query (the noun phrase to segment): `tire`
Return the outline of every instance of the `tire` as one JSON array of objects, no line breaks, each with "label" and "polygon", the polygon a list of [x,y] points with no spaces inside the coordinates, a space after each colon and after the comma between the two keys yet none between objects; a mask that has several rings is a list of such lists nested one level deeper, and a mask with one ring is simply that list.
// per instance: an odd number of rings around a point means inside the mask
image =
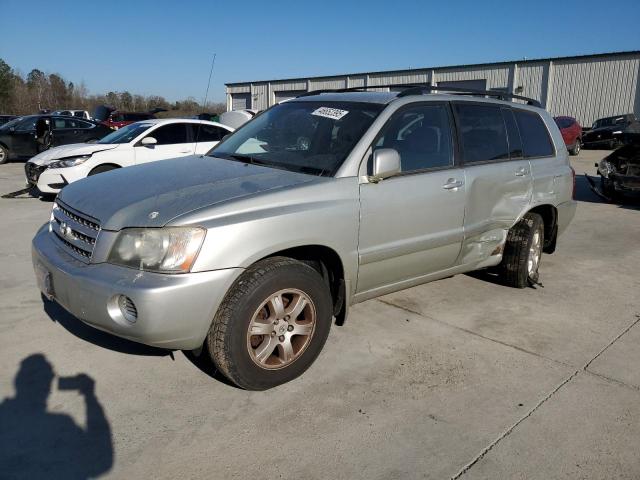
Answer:
[{"label": "tire", "polygon": [[[247,390],[265,390],[290,381],[302,374],[315,360],[324,346],[331,326],[332,314],[331,294],[322,276],[311,266],[286,257],[272,257],[256,263],[244,272],[229,291],[218,310],[206,339],[209,355],[220,372],[236,385]],[[293,319],[286,315],[294,308],[292,304],[305,306]],[[249,336],[249,328],[254,332],[265,332]],[[278,308],[277,298],[281,298],[280,305],[284,308]],[[288,361],[285,355],[287,350],[291,356]],[[298,304],[301,299],[309,302]]]},{"label": "tire", "polygon": [[100,165],[98,166],[97,166],[89,172],[88,176],[90,176],[109,171],[119,168],[121,168],[113,165]]},{"label": "tire", "polygon": [[575,156],[576,156],[580,153],[581,147],[581,140],[578,138],[577,137],[574,145],[573,148],[569,149],[569,151],[570,155]]},{"label": "tire", "polygon": [[530,285],[530,281],[537,282],[538,278],[538,270],[544,243],[544,223],[542,217],[535,213],[527,213],[518,223],[509,230],[506,242],[502,261],[499,267],[499,272],[504,284],[516,288],[524,288]]},{"label": "tire", "polygon": [[8,149],[1,145],[0,146],[0,164],[4,164],[8,162],[9,158],[9,153]]}]

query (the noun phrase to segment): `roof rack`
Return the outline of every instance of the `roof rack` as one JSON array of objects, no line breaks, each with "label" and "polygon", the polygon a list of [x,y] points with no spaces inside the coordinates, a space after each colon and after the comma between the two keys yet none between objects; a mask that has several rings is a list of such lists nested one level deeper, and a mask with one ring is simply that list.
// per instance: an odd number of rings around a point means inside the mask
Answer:
[{"label": "roof rack", "polygon": [[372,88],[400,88],[404,89],[397,94],[397,98],[413,95],[420,95],[437,91],[440,92],[450,92],[454,94],[461,95],[480,96],[500,99],[501,100],[511,100],[516,99],[524,101],[529,105],[542,108],[542,106],[540,102],[532,98],[500,91],[484,90],[479,90],[456,87],[408,84],[390,84],[392,85],[368,86],[354,87],[338,89],[328,89],[306,92],[296,97],[296,98],[326,93],[339,93],[355,91],[366,91]]}]

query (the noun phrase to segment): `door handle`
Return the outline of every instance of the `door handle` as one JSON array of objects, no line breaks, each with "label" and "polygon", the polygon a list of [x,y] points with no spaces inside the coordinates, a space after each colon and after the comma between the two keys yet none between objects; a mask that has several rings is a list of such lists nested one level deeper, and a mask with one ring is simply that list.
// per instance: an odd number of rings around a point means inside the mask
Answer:
[{"label": "door handle", "polygon": [[449,178],[446,183],[442,186],[443,189],[448,190],[454,190],[464,185],[464,182],[460,180],[457,180],[453,178]]},{"label": "door handle", "polygon": [[179,153],[189,153],[192,151],[190,150],[183,150],[179,151]]},{"label": "door handle", "polygon": [[529,171],[524,167],[520,167],[522,168],[517,169],[514,175],[520,177],[528,175]]}]

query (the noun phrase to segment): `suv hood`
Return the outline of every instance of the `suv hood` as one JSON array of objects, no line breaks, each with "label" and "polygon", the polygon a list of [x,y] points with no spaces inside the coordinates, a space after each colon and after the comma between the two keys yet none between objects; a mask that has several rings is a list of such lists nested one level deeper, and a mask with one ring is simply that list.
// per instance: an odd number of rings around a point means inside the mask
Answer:
[{"label": "suv hood", "polygon": [[190,156],[119,169],[86,178],[65,187],[57,197],[66,205],[99,221],[104,230],[119,230],[126,227],[161,227],[176,217],[204,207],[278,188],[325,180],[321,177],[210,157]]},{"label": "suv hood", "polygon": [[52,148],[40,153],[29,160],[29,162],[38,165],[44,165],[63,158],[75,156],[79,156],[91,154],[101,151],[117,148],[120,144],[95,144],[80,143],[74,144],[64,145]]}]

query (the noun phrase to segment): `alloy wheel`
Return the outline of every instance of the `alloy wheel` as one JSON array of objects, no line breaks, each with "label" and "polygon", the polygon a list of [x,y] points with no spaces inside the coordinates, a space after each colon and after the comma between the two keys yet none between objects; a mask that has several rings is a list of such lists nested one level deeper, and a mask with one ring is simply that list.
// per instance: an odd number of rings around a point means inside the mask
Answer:
[{"label": "alloy wheel", "polygon": [[260,367],[266,369],[279,369],[288,366],[300,357],[310,343],[314,333],[316,324],[316,307],[308,295],[298,289],[284,289],[273,294],[263,301],[252,317],[247,334],[247,347],[252,360]]},{"label": "alloy wheel", "polygon": [[537,272],[540,260],[542,249],[542,242],[540,230],[537,230],[534,234],[529,250],[529,254],[527,262],[527,269],[529,277],[533,275]]}]

